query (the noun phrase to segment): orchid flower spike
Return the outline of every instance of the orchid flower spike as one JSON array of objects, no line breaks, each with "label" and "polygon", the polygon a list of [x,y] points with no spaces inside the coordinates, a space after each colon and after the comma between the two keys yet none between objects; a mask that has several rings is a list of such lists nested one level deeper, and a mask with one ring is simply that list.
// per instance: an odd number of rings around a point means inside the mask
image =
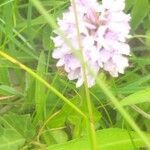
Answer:
[{"label": "orchid flower spike", "polygon": [[[125,68],[129,66],[128,61],[128,55],[130,55],[130,47],[126,42],[130,29],[129,23],[131,18],[129,14],[124,13],[125,4],[125,0],[102,0],[101,4],[95,0],[75,0],[76,7],[77,11],[77,17],[78,17],[80,37],[82,45],[82,51],[84,59],[88,67],[92,69],[97,76],[102,69],[108,72],[114,77],[118,77],[118,75],[124,73]],[[76,87],[80,87],[84,83],[83,68],[81,63],[79,59],[75,56],[73,52],[63,40],[63,38],[56,32],[54,37],[52,37],[53,41],[55,45],[55,48],[52,54],[53,58],[58,60],[56,66],[61,67],[63,66],[70,80],[76,80]],[[73,46],[76,50],[79,50],[78,40],[77,36],[76,22],[73,8],[73,4],[71,4],[68,10],[63,13],[62,17],[57,19],[58,26],[66,35],[66,36],[71,42]],[[86,68],[86,78],[87,76],[88,87],[92,87],[95,83],[95,79],[89,72]]]}]

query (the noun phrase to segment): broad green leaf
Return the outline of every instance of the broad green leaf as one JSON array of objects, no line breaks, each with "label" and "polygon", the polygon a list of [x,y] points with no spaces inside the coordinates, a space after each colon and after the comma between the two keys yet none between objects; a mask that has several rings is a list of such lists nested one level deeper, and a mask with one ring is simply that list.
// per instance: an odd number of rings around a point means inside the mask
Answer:
[{"label": "broad green leaf", "polygon": [[35,134],[35,129],[32,124],[30,115],[19,115],[12,113],[10,113],[0,117],[0,150],[16,150],[21,149],[21,147],[25,142],[26,140],[30,141],[33,137]]},{"label": "broad green leaf", "polygon": [[66,132],[62,130],[55,130],[50,132],[57,144],[58,143],[63,143],[67,141],[68,139]]},{"label": "broad green leaf", "polygon": [[42,40],[43,38],[42,42],[43,40],[43,46],[45,50],[49,50],[52,46],[53,45],[52,42],[49,38],[50,35],[52,31],[49,26],[47,26],[43,29]]},{"label": "broad green leaf", "polygon": [[5,114],[2,118],[2,120],[4,120],[14,129],[24,138],[29,139],[33,137],[35,133],[35,131],[34,127],[31,122],[31,118],[30,115],[19,115],[12,113],[8,113],[10,114]]},{"label": "broad green leaf", "polygon": [[23,137],[14,130],[10,128],[3,129],[0,125],[0,150],[17,150],[24,144],[25,140]]},{"label": "broad green leaf", "polygon": [[136,0],[135,4],[132,11],[131,18],[132,16],[131,25],[133,30],[135,30],[140,24],[148,13],[149,11],[149,1],[147,0]]},{"label": "broad green leaf", "polygon": [[[17,131],[17,127],[13,127],[8,120],[3,117],[0,117],[0,150],[16,150],[20,148],[24,143],[25,142],[25,138]],[[22,125],[21,123],[20,126]]]},{"label": "broad green leaf", "polygon": [[149,88],[136,92],[135,93],[128,96],[123,99],[120,103],[122,106],[129,105],[130,105],[146,102],[150,102],[150,88]]},{"label": "broad green leaf", "polygon": [[[134,132],[121,129],[114,128],[110,128],[108,129],[104,129],[99,131],[98,130],[96,134],[97,138],[97,150],[134,150],[140,147],[144,147],[144,144],[141,138]],[[86,136],[82,138],[78,139],[67,142],[67,143],[55,145],[47,147],[47,150],[90,150],[90,144]]]},{"label": "broad green leaf", "polygon": [[35,93],[35,79],[27,73],[26,74],[25,88],[24,95],[25,95],[24,99],[25,99],[24,103],[22,107],[22,110],[26,110],[30,111],[35,103],[34,99]]},{"label": "broad green leaf", "polygon": [[[46,107],[46,90],[45,85],[41,84],[38,80],[36,80],[35,95],[36,109],[36,113],[35,122],[40,119],[43,119],[45,110],[46,109],[45,105]],[[39,59],[39,60],[37,68],[37,72],[41,77],[45,78],[46,69],[45,62],[46,64],[45,56],[44,52],[41,52]]]}]

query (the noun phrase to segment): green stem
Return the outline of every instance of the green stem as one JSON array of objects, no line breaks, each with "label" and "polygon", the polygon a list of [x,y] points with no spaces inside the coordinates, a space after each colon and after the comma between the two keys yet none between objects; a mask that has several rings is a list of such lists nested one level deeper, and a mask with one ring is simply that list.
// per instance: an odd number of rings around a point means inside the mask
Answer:
[{"label": "green stem", "polygon": [[87,88],[87,84],[84,84],[85,91],[86,97],[87,106],[88,112],[88,116],[89,118],[87,123],[88,125],[89,138],[91,142],[91,148],[92,150],[96,150],[97,145],[96,134],[94,123],[94,121],[92,107],[90,96],[88,86]]},{"label": "green stem", "polygon": [[79,48],[81,52],[81,59],[82,59],[84,63],[82,65],[83,70],[84,84],[85,94],[86,98],[86,102],[88,113],[87,128],[88,126],[88,136],[91,143],[91,148],[92,150],[96,150],[96,134],[94,125],[94,121],[92,107],[90,96],[89,89],[88,90],[88,85],[86,73],[86,66],[83,56],[83,50],[81,40],[79,28],[78,16],[77,15],[76,5],[74,0],[72,0],[72,3],[74,14],[76,25],[77,33],[77,37]]}]

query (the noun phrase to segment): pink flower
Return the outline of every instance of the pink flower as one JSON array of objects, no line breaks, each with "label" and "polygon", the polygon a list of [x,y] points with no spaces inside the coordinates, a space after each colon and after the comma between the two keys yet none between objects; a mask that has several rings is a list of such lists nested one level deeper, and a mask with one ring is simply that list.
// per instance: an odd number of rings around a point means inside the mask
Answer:
[{"label": "pink flower", "polygon": [[[82,45],[83,56],[86,63],[88,67],[92,69],[96,75],[102,70],[108,71],[113,77],[118,77],[119,73],[123,74],[125,69],[125,68],[129,66],[127,56],[130,55],[130,49],[129,45],[125,42],[130,30],[130,26],[129,23],[130,19],[130,15],[128,15],[123,12],[125,5],[124,0],[102,0],[102,4],[100,4],[95,0],[75,0],[76,4],[77,12],[79,23],[80,36]],[[77,80],[76,86],[79,87],[83,84],[84,80],[83,73],[83,69],[79,59],[75,57],[71,49],[66,45],[61,37],[56,33],[56,37],[52,37],[56,48],[52,53],[53,58],[58,59],[57,67],[64,66],[64,70],[67,72],[69,80]],[[77,37],[77,32],[75,19],[74,14],[73,7],[72,5],[68,8],[70,9],[63,14],[62,18],[57,20],[59,27],[66,35],[69,40],[70,40],[72,44],[75,49],[79,50],[78,42]],[[86,69],[86,74],[89,88],[95,84],[95,80],[89,73],[88,69]]]}]

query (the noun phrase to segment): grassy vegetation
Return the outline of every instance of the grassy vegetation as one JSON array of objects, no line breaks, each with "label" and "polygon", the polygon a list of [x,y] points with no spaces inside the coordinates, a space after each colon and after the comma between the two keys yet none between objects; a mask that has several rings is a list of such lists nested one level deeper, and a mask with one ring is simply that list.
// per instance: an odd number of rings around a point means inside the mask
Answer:
[{"label": "grassy vegetation", "polygon": [[[97,84],[88,90],[86,83],[83,87],[77,89],[74,82],[68,80],[62,68],[56,69],[55,62],[51,55],[54,45],[50,37],[54,35],[53,31],[57,28],[56,18],[62,14],[69,6],[69,0],[1,0],[0,3],[0,150],[32,150],[36,149],[40,150],[44,149],[51,150],[82,150],[86,149],[99,150],[141,150],[150,149],[150,70],[150,4],[149,0],[126,0],[126,12],[131,14],[132,18],[131,23],[131,36],[128,41],[131,47],[130,67],[125,70],[125,74],[121,75],[117,78],[113,78],[105,72],[101,72],[96,80]],[[59,33],[71,47],[71,43],[66,39],[62,32]]]}]

